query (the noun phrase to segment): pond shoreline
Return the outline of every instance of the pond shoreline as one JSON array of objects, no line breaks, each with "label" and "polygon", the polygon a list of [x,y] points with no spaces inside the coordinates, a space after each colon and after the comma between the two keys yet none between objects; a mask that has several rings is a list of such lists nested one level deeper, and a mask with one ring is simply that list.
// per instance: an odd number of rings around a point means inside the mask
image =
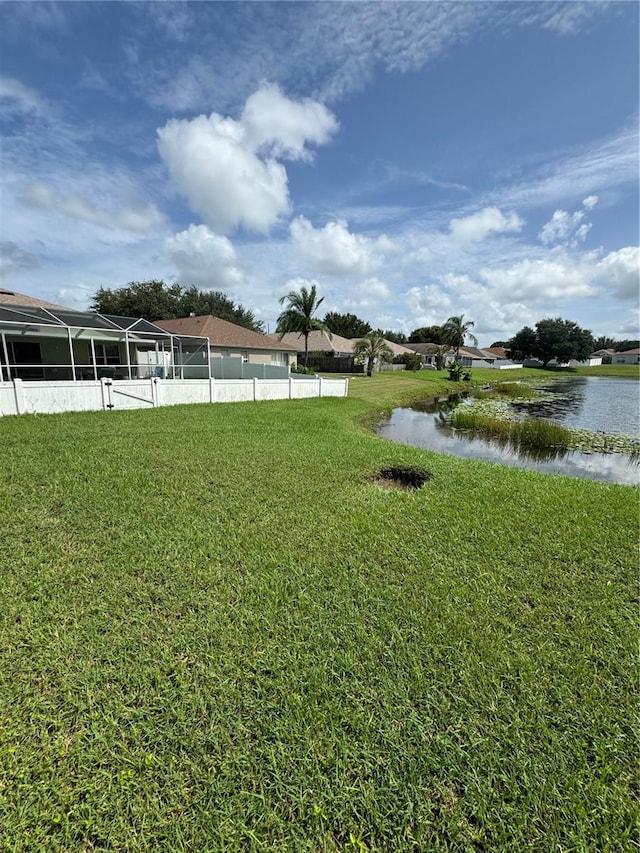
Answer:
[{"label": "pond shoreline", "polygon": [[[555,389],[556,379],[544,376],[542,389],[538,381],[491,383],[483,387],[457,388],[450,394],[433,397],[409,404],[410,408],[394,408],[386,419],[379,421],[375,429],[378,435],[407,444],[466,458],[475,459],[576,477],[638,486],[640,478],[640,435],[589,430],[563,424],[562,417],[576,420],[575,410],[579,410],[584,401],[580,395],[589,386],[590,400],[595,388],[588,385],[599,380],[585,377],[569,377],[575,395],[567,400],[561,394],[567,389],[567,376],[558,377],[563,387]],[[560,427],[554,428],[554,418],[526,417],[528,407],[560,406]],[[455,427],[449,415],[452,410],[469,415],[457,420],[474,425],[472,429]],[[512,394],[500,394],[500,383]],[[530,393],[537,385],[540,390],[539,395]]]}]

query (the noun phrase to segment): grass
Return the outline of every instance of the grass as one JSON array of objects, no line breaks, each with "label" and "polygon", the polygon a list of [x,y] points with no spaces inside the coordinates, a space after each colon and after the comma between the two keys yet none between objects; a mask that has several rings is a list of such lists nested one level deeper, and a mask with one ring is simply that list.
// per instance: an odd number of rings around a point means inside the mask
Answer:
[{"label": "grass", "polygon": [[509,420],[499,417],[495,417],[464,409],[456,409],[452,414],[450,420],[452,426],[456,429],[480,432],[484,435],[501,440],[515,448],[530,448],[538,450],[557,449],[567,449],[572,446],[572,432],[561,425],[544,420],[529,418],[525,418],[521,420]]},{"label": "grass", "polygon": [[[440,389],[439,380],[391,375],[351,381],[351,398],[2,418],[0,644],[0,847],[4,851],[585,851],[630,849],[637,838],[634,665],[637,607],[637,490],[450,458],[387,442],[362,429],[363,420],[423,389]],[[383,490],[370,479],[377,469],[406,465],[432,473],[420,491]]]},{"label": "grass", "polygon": [[578,375],[595,376],[606,376],[620,378],[640,379],[640,365],[610,365],[597,366],[577,368],[570,370]]}]

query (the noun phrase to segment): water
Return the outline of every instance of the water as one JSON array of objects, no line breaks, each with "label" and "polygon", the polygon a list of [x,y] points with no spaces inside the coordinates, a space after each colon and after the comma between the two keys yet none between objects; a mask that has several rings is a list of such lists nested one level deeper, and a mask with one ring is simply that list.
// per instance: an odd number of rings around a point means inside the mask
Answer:
[{"label": "water", "polygon": [[[398,442],[470,459],[479,459],[506,465],[582,478],[633,485],[640,485],[640,466],[626,454],[606,454],[551,450],[540,453],[523,448],[515,449],[497,441],[468,433],[455,431],[447,424],[446,413],[461,401],[459,397],[421,404],[412,409],[394,409],[390,417],[379,424],[377,430],[380,435]],[[559,380],[547,386],[549,390],[563,393],[561,398],[527,405],[527,415],[553,420],[569,427],[616,434],[640,434],[639,387],[637,381],[603,377],[576,377]],[[522,403],[514,402],[513,407],[520,410],[524,408]]]},{"label": "water", "polygon": [[634,435],[640,433],[640,383],[631,379],[620,379],[608,377],[575,377],[555,381],[542,389],[560,393],[561,397],[524,406],[516,402],[512,405],[517,409],[525,409],[528,415],[555,421],[567,427],[612,434]]}]

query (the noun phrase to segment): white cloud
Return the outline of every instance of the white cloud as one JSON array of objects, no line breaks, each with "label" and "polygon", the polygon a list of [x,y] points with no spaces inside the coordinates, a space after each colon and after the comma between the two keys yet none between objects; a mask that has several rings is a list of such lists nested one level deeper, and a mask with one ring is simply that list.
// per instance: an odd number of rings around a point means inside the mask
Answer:
[{"label": "white cloud", "polygon": [[467,217],[450,220],[450,233],[455,239],[463,241],[482,241],[491,233],[519,232],[524,224],[517,214],[513,213],[505,216],[497,207],[487,207]]},{"label": "white cloud", "polygon": [[583,209],[570,214],[564,210],[556,210],[550,221],[545,224],[539,233],[539,237],[543,244],[548,245],[559,244],[574,248],[584,241],[592,226],[590,222],[585,221],[585,212],[593,209],[598,201],[598,196],[593,195],[583,199]]},{"label": "white cloud", "polygon": [[626,247],[617,251],[611,252],[596,264],[596,276],[603,289],[620,299],[630,299],[638,301],[640,297],[640,249],[636,247]]},{"label": "white cloud", "polygon": [[169,256],[177,268],[179,281],[185,285],[195,285],[203,288],[229,290],[234,291],[244,283],[246,275],[239,262],[233,245],[227,238],[213,233],[204,225],[190,225],[188,229],[167,239],[166,244]]},{"label": "white cloud", "polygon": [[375,277],[370,277],[361,282],[348,293],[342,292],[342,298],[340,307],[342,311],[358,313],[362,312],[366,313],[376,311],[387,301],[392,297],[391,291],[385,282]]},{"label": "white cloud", "polygon": [[384,235],[375,239],[351,233],[345,221],[334,221],[317,230],[304,216],[298,216],[290,225],[290,233],[294,247],[317,271],[333,275],[367,274],[380,266],[384,258],[383,251],[393,249],[393,244]]},{"label": "white cloud", "polygon": [[246,143],[252,150],[275,157],[297,160],[309,160],[312,153],[306,148],[307,142],[318,146],[327,143],[338,127],[338,123],[334,115],[321,103],[308,99],[297,101],[287,98],[278,87],[272,84],[264,84],[247,99],[242,115],[241,122],[245,130]]},{"label": "white cloud", "polygon": [[414,328],[424,326],[441,324],[451,315],[454,303],[450,295],[437,285],[427,285],[422,287],[414,287],[409,289],[405,296],[405,301],[414,322]]},{"label": "white cloud", "polygon": [[[299,159],[307,156],[306,143],[326,142],[337,125],[331,114],[320,104],[310,101],[298,102],[288,99],[275,87],[264,84],[248,101],[240,120],[226,118],[216,113],[187,120],[174,119],[158,130],[158,147],[160,155],[167,166],[174,184],[190,205],[216,231],[226,233],[239,226],[265,234],[289,208],[288,180],[285,168],[275,157]],[[273,116],[268,115],[270,104],[273,108]]]},{"label": "white cloud", "polygon": [[563,257],[556,259],[526,259],[506,268],[484,268],[480,273],[483,280],[498,294],[505,298],[526,300],[528,304],[540,304],[547,305],[553,301],[595,295],[597,291],[593,285],[591,271],[588,267]]},{"label": "white cloud", "polygon": [[486,199],[491,203],[524,207],[534,207],[553,204],[566,199],[573,199],[587,193],[585,208],[591,209],[596,192],[627,184],[636,184],[638,175],[638,130],[635,124],[623,129],[615,135],[592,144],[589,148],[569,152],[562,157],[554,156],[553,160],[538,169],[528,180],[498,189],[487,194]]},{"label": "white cloud", "polygon": [[62,191],[43,182],[33,182],[25,188],[21,200],[32,209],[55,211],[66,216],[105,228],[136,232],[144,232],[163,223],[163,216],[152,204],[136,199],[116,210],[112,210],[99,206],[83,197]]}]

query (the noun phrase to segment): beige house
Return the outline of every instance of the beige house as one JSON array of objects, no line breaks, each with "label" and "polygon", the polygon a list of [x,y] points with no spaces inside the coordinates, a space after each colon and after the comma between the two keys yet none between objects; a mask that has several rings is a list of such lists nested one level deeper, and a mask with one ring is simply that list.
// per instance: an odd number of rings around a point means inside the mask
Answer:
[{"label": "beige house", "polygon": [[185,335],[209,338],[210,345],[209,350],[210,357],[241,357],[246,362],[254,364],[267,364],[285,367],[296,366],[296,349],[274,335],[265,335],[211,315],[204,315],[170,320],[157,320],[155,325],[174,335]]},{"label": "beige house", "polygon": [[611,357],[611,364],[640,364],[640,349],[636,348],[634,349],[622,352],[615,352]]},{"label": "beige house", "polygon": [[[336,334],[330,336],[324,330],[312,330],[308,336],[308,353],[320,353],[333,357],[353,357],[353,341]],[[303,334],[298,332],[289,332],[282,335],[282,343],[295,350],[298,354],[299,359],[303,358],[305,350],[305,339]],[[278,334],[277,339],[281,339]]]}]

